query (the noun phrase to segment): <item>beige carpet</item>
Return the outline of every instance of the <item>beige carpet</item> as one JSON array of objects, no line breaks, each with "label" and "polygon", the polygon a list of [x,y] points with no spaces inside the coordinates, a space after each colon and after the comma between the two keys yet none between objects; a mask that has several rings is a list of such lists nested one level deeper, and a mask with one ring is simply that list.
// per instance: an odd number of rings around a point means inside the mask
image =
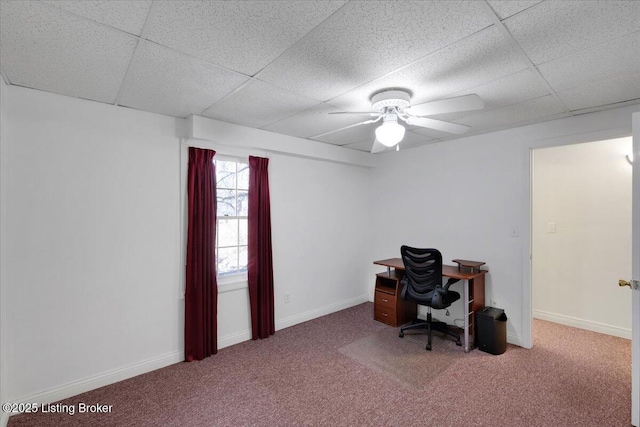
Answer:
[{"label": "beige carpet", "polygon": [[432,351],[426,351],[427,335],[416,331],[406,331],[404,339],[398,336],[399,328],[386,328],[375,333],[339,348],[339,352],[368,368],[384,374],[396,380],[408,388],[423,389],[433,380],[442,374],[446,375],[447,370],[465,355],[461,346],[456,346],[452,339],[443,337],[440,333],[434,331],[432,341]]}]

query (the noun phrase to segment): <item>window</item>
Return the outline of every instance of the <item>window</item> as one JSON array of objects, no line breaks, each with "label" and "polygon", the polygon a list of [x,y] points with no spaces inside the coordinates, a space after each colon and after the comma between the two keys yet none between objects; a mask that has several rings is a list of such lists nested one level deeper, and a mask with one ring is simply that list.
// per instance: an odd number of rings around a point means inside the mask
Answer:
[{"label": "window", "polygon": [[249,168],[248,163],[235,159],[215,158],[214,162],[216,166],[217,190],[217,222],[216,245],[216,257],[217,273],[219,278],[231,278],[235,276],[243,277],[247,275],[248,243],[247,239],[248,231],[248,202]]}]

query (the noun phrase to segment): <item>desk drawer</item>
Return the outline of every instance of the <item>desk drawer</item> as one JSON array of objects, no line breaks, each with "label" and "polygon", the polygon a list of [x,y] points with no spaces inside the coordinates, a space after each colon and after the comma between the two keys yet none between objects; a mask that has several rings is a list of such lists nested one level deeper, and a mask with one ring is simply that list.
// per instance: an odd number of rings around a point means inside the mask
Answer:
[{"label": "desk drawer", "polygon": [[374,308],[374,319],[381,322],[388,324],[392,326],[398,326],[395,307],[391,308],[378,306],[376,305]]},{"label": "desk drawer", "polygon": [[396,302],[396,296],[385,292],[377,291],[376,290],[375,295],[374,304],[376,308],[383,307],[389,309],[393,309],[395,312]]}]

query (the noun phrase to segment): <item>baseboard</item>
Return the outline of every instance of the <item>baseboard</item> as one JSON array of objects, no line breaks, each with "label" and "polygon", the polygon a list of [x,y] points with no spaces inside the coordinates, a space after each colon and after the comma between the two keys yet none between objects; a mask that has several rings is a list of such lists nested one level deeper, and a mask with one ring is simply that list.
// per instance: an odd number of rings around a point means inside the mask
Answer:
[{"label": "baseboard", "polygon": [[369,301],[368,295],[362,295],[357,297],[319,308],[282,319],[276,321],[276,330],[284,329],[295,325],[301,323],[326,315],[358,305]]},{"label": "baseboard", "polygon": [[533,316],[534,318],[548,321],[582,329],[614,336],[629,339],[631,339],[631,329],[628,329],[582,319],[564,315],[547,312],[539,310],[533,310]]},{"label": "baseboard", "polygon": [[[15,399],[10,400],[9,403],[37,403],[42,404],[55,402],[89,391],[168,366],[185,360],[183,352],[175,352],[161,356],[120,368],[109,371],[77,381],[73,382],[41,392]],[[1,427],[6,427],[10,414],[3,413]]]},{"label": "baseboard", "polygon": [[250,340],[252,337],[250,330],[246,330],[223,337],[218,339],[218,349],[220,349],[234,345],[246,341]]},{"label": "baseboard", "polygon": [[[368,297],[365,295],[355,298],[312,310],[293,316],[288,317],[280,320],[276,320],[276,330],[280,330],[310,320],[363,303],[368,301]],[[252,338],[251,330],[245,330],[223,337],[219,337],[218,342],[218,349],[220,349],[241,343]]]},{"label": "baseboard", "polygon": [[507,343],[522,347],[524,347],[522,337],[518,335],[510,333],[507,333]]}]

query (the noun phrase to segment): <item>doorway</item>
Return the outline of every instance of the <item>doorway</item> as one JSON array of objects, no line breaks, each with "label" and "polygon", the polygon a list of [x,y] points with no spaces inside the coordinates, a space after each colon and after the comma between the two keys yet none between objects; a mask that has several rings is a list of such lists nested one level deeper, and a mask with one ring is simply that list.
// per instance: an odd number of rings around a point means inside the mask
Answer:
[{"label": "doorway", "polygon": [[632,152],[632,137],[534,149],[532,155],[531,270],[532,304],[533,317],[574,327],[631,339],[631,289],[617,286],[618,278],[631,277],[631,182],[632,168],[625,156]]}]

